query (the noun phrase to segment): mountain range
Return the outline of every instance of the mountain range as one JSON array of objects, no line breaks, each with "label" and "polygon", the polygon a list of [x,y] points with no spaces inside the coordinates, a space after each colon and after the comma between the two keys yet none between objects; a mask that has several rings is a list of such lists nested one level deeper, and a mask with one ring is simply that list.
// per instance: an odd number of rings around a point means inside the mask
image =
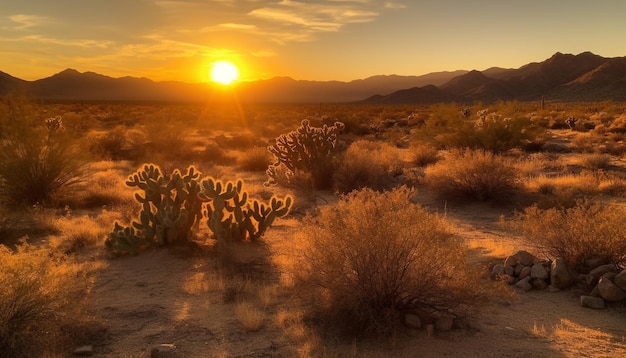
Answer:
[{"label": "mountain range", "polygon": [[337,81],[306,81],[283,77],[240,83],[227,87],[210,84],[192,84],[174,81],[156,82],[146,78],[126,77],[114,78],[92,72],[82,73],[72,69],[68,69],[49,77],[33,81],[25,81],[0,71],[0,95],[15,91],[21,91],[41,100],[56,101],[149,101],[172,102],[200,102],[228,100],[235,97],[242,102],[277,103],[338,103],[351,102],[375,104],[427,104],[441,102],[464,102],[508,100],[530,101],[540,99],[567,101],[600,101],[605,100],[626,101],[626,57],[607,58],[588,52],[572,55],[558,52],[547,60],[528,64],[516,69],[494,67],[484,70],[437,72],[419,76],[382,75],[347,82]]}]

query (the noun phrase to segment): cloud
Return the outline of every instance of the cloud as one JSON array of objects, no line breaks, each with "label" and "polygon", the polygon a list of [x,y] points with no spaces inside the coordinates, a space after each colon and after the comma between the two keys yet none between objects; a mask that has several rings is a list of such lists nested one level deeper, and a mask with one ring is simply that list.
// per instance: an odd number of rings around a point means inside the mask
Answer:
[{"label": "cloud", "polygon": [[9,19],[19,25],[14,27],[14,29],[21,30],[26,30],[30,28],[36,27],[50,22],[49,18],[43,16],[33,15],[19,14],[9,16]]}]

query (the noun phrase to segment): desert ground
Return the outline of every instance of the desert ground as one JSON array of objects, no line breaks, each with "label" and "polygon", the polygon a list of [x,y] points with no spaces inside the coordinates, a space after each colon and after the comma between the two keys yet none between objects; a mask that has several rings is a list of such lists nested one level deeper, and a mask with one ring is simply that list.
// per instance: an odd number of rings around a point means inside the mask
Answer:
[{"label": "desert ground", "polygon": [[[578,197],[622,208],[626,201],[621,185],[626,168],[621,131],[606,130],[626,119],[621,104],[551,104],[549,109],[538,109],[538,103],[489,105],[472,105],[472,113],[485,107],[496,113],[509,111],[524,116],[536,111],[545,130],[541,149],[532,152],[514,148],[497,154],[515,159],[524,194],[511,200],[459,200],[443,197],[423,180],[430,164],[418,166],[413,156],[423,139],[416,132],[437,113],[457,113],[459,106],[435,107],[385,107],[299,106],[248,109],[243,116],[241,108],[203,109],[199,113],[187,108],[135,107],[116,105],[51,105],[41,117],[61,116],[68,131],[76,131],[84,153],[90,153],[84,184],[54,205],[3,206],[0,227],[0,243],[14,249],[20,240],[47,251],[59,252],[84,269],[86,287],[76,299],[76,308],[63,319],[69,331],[45,339],[25,356],[52,357],[76,356],[82,348],[92,357],[436,357],[461,356],[492,357],[626,357],[626,304],[623,300],[598,310],[581,307],[579,297],[586,292],[578,286],[552,292],[541,290],[523,291],[490,278],[491,268],[519,250],[536,250],[526,236],[501,223],[533,203],[548,208],[571,205]],[[276,185],[267,187],[265,170],[244,168],[246,153],[269,146],[277,136],[295,129],[303,118],[330,123],[335,120],[349,122],[346,133],[337,138],[347,146],[360,139],[391,144],[401,169],[394,172],[390,185],[415,187],[411,201],[444,219],[451,233],[466,245],[466,266],[481,272],[478,284],[493,288],[494,295],[482,298],[471,310],[466,327],[447,331],[403,327],[384,337],[347,336],[310,318],[308,308],[290,274],[293,251],[305,218],[342,200],[337,190],[301,191]],[[134,191],[123,182],[144,163],[156,163],[167,172],[194,164],[203,174],[226,180],[242,179],[250,196],[263,197],[292,195],[295,201],[288,215],[277,219],[263,237],[262,245],[242,244],[236,246],[237,254],[255,264],[260,257],[263,263],[234,269],[221,266],[211,231],[204,222],[194,229],[193,240],[183,245],[143,248],[138,255],[111,255],[104,244],[115,223],[135,220],[140,206],[133,198]],[[582,121],[576,130],[557,125],[573,113]],[[102,139],[117,132],[119,141],[108,148]],[[45,332],[45,322],[35,321],[30,331]],[[136,154],[136,143],[146,145],[147,151]],[[595,124],[595,129],[581,127],[583,122]],[[169,132],[177,135],[160,142]],[[448,148],[439,148],[440,155],[446,155]]]}]

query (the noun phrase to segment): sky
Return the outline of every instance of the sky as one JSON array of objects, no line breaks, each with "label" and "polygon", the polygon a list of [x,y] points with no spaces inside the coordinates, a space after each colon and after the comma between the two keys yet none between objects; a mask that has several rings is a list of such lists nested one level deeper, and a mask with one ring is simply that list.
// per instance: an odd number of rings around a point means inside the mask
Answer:
[{"label": "sky", "polygon": [[626,57],[626,0],[325,0],[0,0],[0,71],[25,80],[43,79],[70,67],[82,72],[91,71],[114,77],[146,77],[156,81],[207,82],[212,63],[221,60],[232,61],[239,69],[241,82],[285,76],[299,80],[350,81],[376,75],[420,75],[432,72],[462,70],[483,70],[491,67],[518,68],[530,62],[541,62],[557,52],[576,54],[587,51],[606,57]]}]

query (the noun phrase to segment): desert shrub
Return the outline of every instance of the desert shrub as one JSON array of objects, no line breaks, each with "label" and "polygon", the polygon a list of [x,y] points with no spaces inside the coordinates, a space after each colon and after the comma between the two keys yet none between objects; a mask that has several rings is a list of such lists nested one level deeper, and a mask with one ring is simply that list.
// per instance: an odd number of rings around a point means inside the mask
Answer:
[{"label": "desert shrub", "polygon": [[[205,146],[204,150],[201,154],[201,158],[205,161],[211,163],[219,165],[224,165],[235,162],[235,159],[227,154],[223,147],[217,143],[212,141]],[[265,169],[268,167],[266,165]]]},{"label": "desert shrub", "polygon": [[440,154],[439,149],[433,146],[427,145],[417,145],[411,149],[411,162],[419,167],[424,167],[428,165],[433,164],[440,160]]},{"label": "desert shrub", "polygon": [[242,152],[238,159],[238,163],[240,168],[244,170],[251,171],[259,171],[261,172],[266,170],[271,162],[271,156],[266,147],[253,147]]},{"label": "desert shrub", "polygon": [[[276,184],[283,179],[288,181],[290,177],[297,176],[301,171],[311,175],[314,189],[329,189],[332,185],[332,174],[335,168],[335,156],[338,152],[337,145],[337,136],[344,126],[342,122],[337,122],[332,126],[312,127],[308,120],[303,120],[300,127],[293,131],[279,136],[269,150],[275,156],[275,162],[268,167],[267,172],[269,177],[268,184]],[[287,175],[282,179],[278,179],[280,172],[279,167],[285,167]]]},{"label": "desert shrub", "polygon": [[159,162],[177,160],[193,160],[193,151],[186,132],[187,128],[183,123],[175,123],[168,119],[156,116],[153,120],[146,124],[144,128],[145,135],[147,142],[145,146],[145,154],[149,156],[148,160]]},{"label": "desert shrub", "polygon": [[126,135],[127,127],[119,125],[114,128],[99,135],[96,135],[89,138],[90,142],[89,151],[96,156],[108,160],[114,160],[127,159],[125,156],[125,149],[128,145],[128,140]]},{"label": "desert shrub", "polygon": [[56,349],[69,347],[62,332],[75,321],[83,305],[82,299],[87,291],[88,281],[85,276],[85,269],[65,257],[54,255],[48,252],[34,249],[31,245],[19,245],[16,252],[12,252],[4,246],[0,244],[0,261],[2,265],[0,272],[0,341],[0,357],[19,357],[38,356],[44,352],[50,353]]},{"label": "desert shrub", "polygon": [[405,313],[419,311],[425,314],[449,313],[463,305],[472,305],[471,286],[475,285],[464,275],[471,270],[463,270],[465,251],[459,239],[450,234],[443,219],[410,202],[411,191],[404,187],[381,193],[368,189],[353,192],[344,197],[335,205],[322,208],[318,216],[305,219],[305,229],[300,231],[303,247],[298,249],[300,253],[295,274],[297,283],[302,286],[299,292],[305,293],[302,298],[308,301],[313,309],[311,313],[347,330],[363,334],[387,334],[394,331],[403,318]]},{"label": "desert shrub", "polygon": [[543,129],[534,125],[530,119],[524,117],[502,118],[503,117],[494,113],[483,118],[479,118],[475,122],[469,121],[465,121],[457,126],[448,128],[449,133],[443,133],[438,137],[441,144],[447,146],[463,148],[481,149],[495,153],[501,153],[514,148],[521,148],[529,141],[533,141],[542,136]]},{"label": "desert shrub", "polygon": [[582,162],[583,166],[588,169],[594,170],[603,169],[607,169],[611,162],[611,156],[606,154],[590,154],[592,155],[587,155],[583,157]]},{"label": "desert shrub", "polygon": [[29,204],[42,203],[50,204],[67,192],[75,185],[81,181],[81,168],[82,164],[77,148],[68,136],[64,135],[60,116],[49,120],[32,123],[24,118],[15,119],[11,125],[6,128],[5,138],[0,142],[0,195],[15,203],[25,203]]},{"label": "desert shrub", "polygon": [[424,182],[429,188],[441,196],[453,199],[470,199],[482,201],[510,201],[521,188],[516,170],[512,164],[504,158],[489,152],[468,150],[463,151],[457,150],[452,151],[442,160],[431,166],[426,168]]},{"label": "desert shrub", "polygon": [[623,209],[585,200],[579,200],[573,208],[553,208],[545,210],[540,209],[536,206],[532,206],[517,214],[509,223],[514,228],[520,230],[524,233],[526,241],[540,253],[551,259],[559,257],[564,258],[571,268],[579,272],[584,269],[586,261],[590,259],[600,259],[608,263],[613,263],[621,267],[626,267],[626,229],[621,221],[625,213]]},{"label": "desert shrub", "polygon": [[374,190],[382,190],[390,188],[393,184],[393,177],[402,172],[398,149],[386,143],[361,140],[352,143],[343,156],[340,164],[337,168],[333,176],[335,188],[342,193],[347,193],[355,189],[370,188]]}]

